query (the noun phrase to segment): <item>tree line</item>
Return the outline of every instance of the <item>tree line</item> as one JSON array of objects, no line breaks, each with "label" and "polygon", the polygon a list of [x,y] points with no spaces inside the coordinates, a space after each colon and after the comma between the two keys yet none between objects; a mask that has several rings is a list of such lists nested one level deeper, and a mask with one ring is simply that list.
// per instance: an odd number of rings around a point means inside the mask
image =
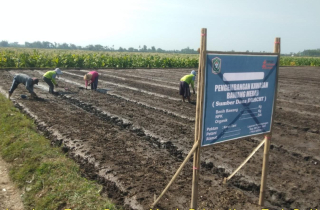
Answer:
[{"label": "tree line", "polygon": [[133,48],[134,47],[129,47],[128,49],[120,47],[117,49],[114,48],[114,45],[110,46],[103,46],[99,44],[95,45],[89,45],[84,47],[75,45],[76,44],[58,43],[55,42],[53,43],[46,41],[27,42],[26,41],[24,45],[17,42],[14,42],[10,43],[7,41],[1,41],[0,43],[0,47],[5,47],[26,48],[31,48],[52,49],[61,49],[80,50],[101,51],[107,51],[128,52],[146,52],[167,53],[176,53],[191,54],[195,54],[199,53],[195,50],[188,47],[184,49],[178,50],[164,50],[160,48],[155,48],[157,47],[153,46],[149,49],[146,45],[140,46],[139,45],[139,49]]},{"label": "tree line", "polygon": [[314,57],[320,56],[320,49],[316,49],[312,50],[305,50],[299,54],[301,54],[301,56],[305,56]]}]

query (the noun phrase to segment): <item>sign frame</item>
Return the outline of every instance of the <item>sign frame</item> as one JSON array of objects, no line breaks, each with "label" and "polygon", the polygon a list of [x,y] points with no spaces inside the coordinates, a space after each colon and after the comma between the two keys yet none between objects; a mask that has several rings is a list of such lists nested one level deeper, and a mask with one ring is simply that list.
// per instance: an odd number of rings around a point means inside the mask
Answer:
[{"label": "sign frame", "polygon": [[[258,53],[236,52],[232,52],[210,51],[206,51],[205,54],[206,61],[205,64],[204,73],[203,77],[204,81],[203,107],[202,120],[201,141],[201,147],[207,147],[228,141],[236,140],[240,140],[244,138],[257,136],[262,135],[270,134],[272,131],[273,122],[276,98],[277,97],[278,75],[279,68],[278,68],[280,60],[280,53]],[[272,66],[274,77],[272,81],[274,86],[271,87],[273,91],[272,94],[272,98],[267,100],[273,101],[268,103],[272,105],[271,109],[271,113],[270,110],[265,118],[271,119],[267,122],[269,123],[268,127],[268,131],[255,133],[244,135],[238,137],[226,139],[227,140],[214,141],[210,143],[204,143],[206,138],[206,132],[205,123],[206,115],[207,109],[206,111],[207,99],[207,79],[208,81],[207,74],[209,72],[214,71],[213,74],[219,74],[221,71],[221,58],[217,57],[220,55],[226,57],[222,59],[229,59],[225,56],[245,56],[247,57],[252,56],[256,56],[261,58],[264,57],[272,57],[276,63]],[[215,59],[220,61],[217,61],[218,67],[213,66],[210,70],[207,64]],[[212,55],[212,60],[210,57],[210,61],[207,60],[211,54]],[[243,81],[243,83],[248,83],[247,82]],[[225,91],[228,92],[234,92],[232,91]],[[236,73],[241,72],[240,70]],[[252,73],[256,71],[251,71]]]}]

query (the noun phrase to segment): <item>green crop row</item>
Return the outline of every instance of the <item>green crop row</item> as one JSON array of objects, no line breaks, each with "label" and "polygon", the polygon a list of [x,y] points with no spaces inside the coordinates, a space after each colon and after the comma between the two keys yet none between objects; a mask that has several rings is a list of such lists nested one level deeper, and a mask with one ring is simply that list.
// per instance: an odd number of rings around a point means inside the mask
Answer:
[{"label": "green crop row", "polygon": [[84,51],[68,51],[32,50],[34,51],[26,50],[22,51],[16,50],[0,50],[0,68],[13,67],[21,68],[28,67],[37,67],[41,68],[50,67],[75,68],[137,68],[141,67],[146,68],[196,68],[198,65],[198,55],[193,55],[183,56],[175,54],[159,54],[115,53],[100,53]]},{"label": "green crop row", "polygon": [[280,60],[280,66],[320,66],[320,58],[318,57],[281,57]]},{"label": "green crop row", "polygon": [[[95,52],[75,50],[44,50],[22,49],[16,49],[0,48],[0,68],[53,68],[57,67],[66,68],[198,68],[198,55],[175,54],[153,53],[135,53],[105,52]],[[320,58],[310,57],[280,57],[280,66],[320,66]]]}]

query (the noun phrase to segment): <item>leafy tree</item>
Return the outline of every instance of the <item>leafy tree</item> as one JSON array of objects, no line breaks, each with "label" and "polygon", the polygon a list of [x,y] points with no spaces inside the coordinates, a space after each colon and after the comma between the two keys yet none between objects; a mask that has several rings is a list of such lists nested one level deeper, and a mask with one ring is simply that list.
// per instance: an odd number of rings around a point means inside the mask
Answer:
[{"label": "leafy tree", "polygon": [[74,44],[70,44],[69,47],[71,49],[77,49],[78,47]]},{"label": "leafy tree", "polygon": [[9,45],[8,41],[1,41],[0,44],[1,47],[8,47]]},{"label": "leafy tree", "polygon": [[161,53],[166,51],[164,50],[163,50],[160,48],[158,48],[157,51],[157,52]]},{"label": "leafy tree", "polygon": [[94,50],[99,51],[103,51],[104,49],[105,48],[101,45],[99,44],[94,46]]},{"label": "leafy tree", "polygon": [[142,51],[145,52],[147,52],[147,46],[145,45],[143,45]]},{"label": "leafy tree", "polygon": [[65,49],[69,49],[69,45],[66,43],[62,43],[64,44],[58,44],[58,47],[56,48]]},{"label": "leafy tree", "polygon": [[89,45],[85,47],[87,50],[94,50],[94,46],[93,45]]},{"label": "leafy tree", "polygon": [[18,42],[12,42],[14,43],[10,43],[9,46],[12,47],[21,47],[21,44],[20,46]]}]

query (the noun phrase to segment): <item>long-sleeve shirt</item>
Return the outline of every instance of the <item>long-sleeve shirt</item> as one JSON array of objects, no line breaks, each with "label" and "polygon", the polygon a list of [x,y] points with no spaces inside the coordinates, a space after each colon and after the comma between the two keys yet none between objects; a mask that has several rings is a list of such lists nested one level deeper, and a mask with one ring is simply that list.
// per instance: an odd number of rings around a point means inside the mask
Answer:
[{"label": "long-sleeve shirt", "polygon": [[28,93],[34,93],[33,88],[33,79],[27,75],[25,74],[20,74],[16,75],[14,79],[19,83],[21,83],[25,85],[27,90],[30,92]]},{"label": "long-sleeve shirt", "polygon": [[54,85],[56,85],[56,81],[55,80],[57,73],[54,71],[50,71],[46,72],[43,76],[46,77],[46,78],[51,80]]},{"label": "long-sleeve shirt", "polygon": [[[91,83],[94,82],[94,81],[99,74],[97,73],[99,72],[93,71],[92,71],[87,74],[91,74],[92,75],[91,79]],[[89,86],[88,85],[88,80],[85,80],[85,87]]]},{"label": "long-sleeve shirt", "polygon": [[190,83],[193,89],[194,87],[195,75],[191,74],[187,75],[184,75],[186,76],[182,77],[180,81],[183,81],[190,85]]}]

